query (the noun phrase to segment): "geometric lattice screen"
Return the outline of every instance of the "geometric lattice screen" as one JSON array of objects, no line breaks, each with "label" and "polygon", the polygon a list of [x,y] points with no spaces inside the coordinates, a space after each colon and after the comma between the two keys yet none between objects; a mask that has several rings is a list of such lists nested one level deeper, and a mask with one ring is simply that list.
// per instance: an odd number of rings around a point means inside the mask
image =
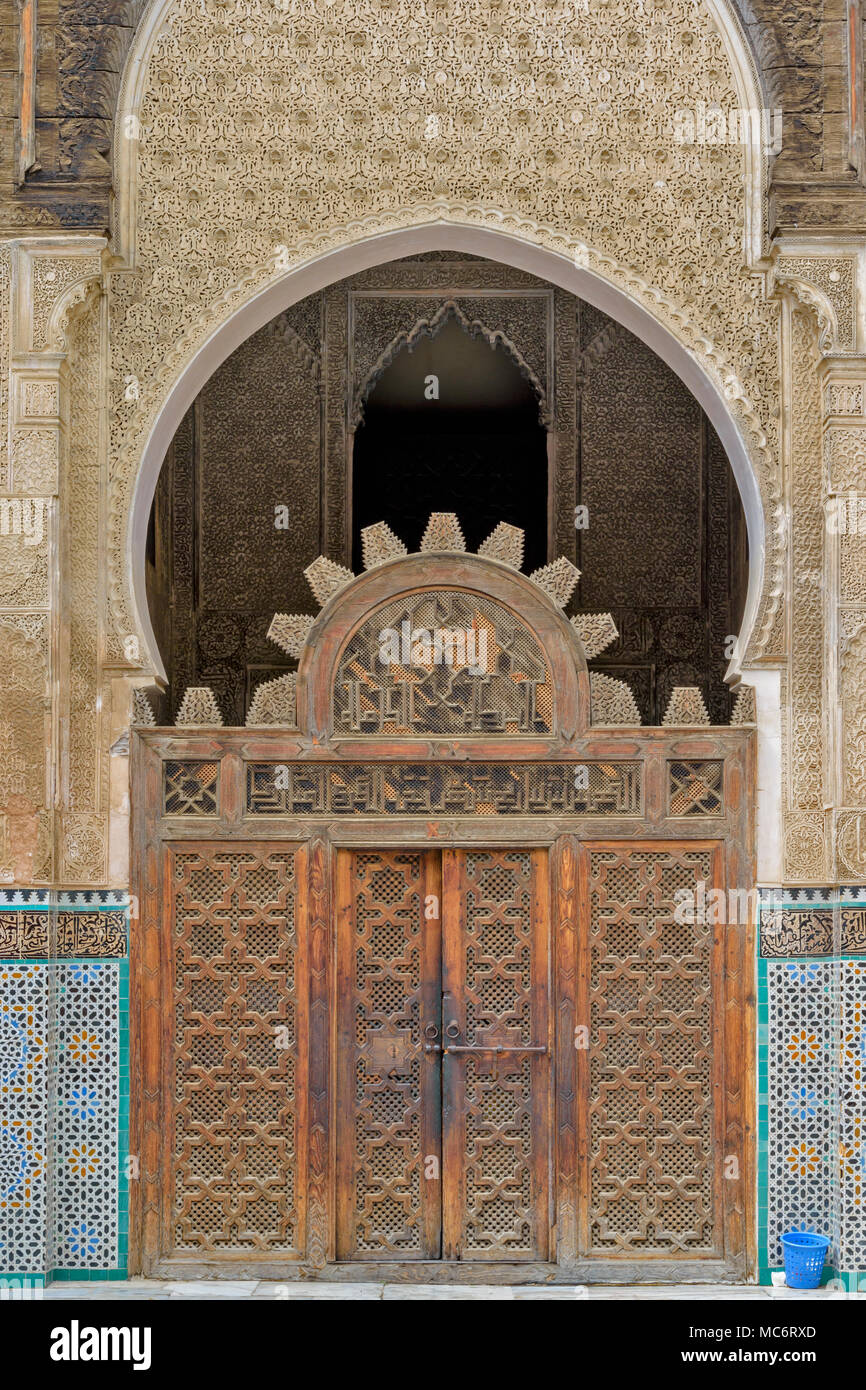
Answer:
[{"label": "geometric lattice screen", "polygon": [[705,923],[681,924],[673,917],[677,891],[712,882],[713,851],[679,845],[641,849],[626,846],[590,850],[590,1046],[589,1050],[590,1250],[594,1253],[687,1255],[712,1253],[720,1244],[719,1216],[714,1210],[714,1145],[718,1141],[713,1080],[713,979],[722,962],[713,960],[713,928]]},{"label": "geometric lattice screen", "polygon": [[171,864],[173,986],[171,1247],[176,1254],[248,1253],[261,1255],[296,1251],[299,1241],[297,1198],[297,1111],[298,1065],[295,897],[295,851],[291,847],[245,843],[232,850],[223,845],[198,845],[173,849]]},{"label": "geometric lattice screen", "polygon": [[538,641],[523,622],[501,604],[481,595],[451,589],[407,595],[388,603],[368,618],[351,637],[340,659],[334,690],[334,726],[337,736],[356,734],[387,737],[426,734],[548,734],[552,729],[553,697],[552,677]]},{"label": "geometric lattice screen", "polygon": [[[337,974],[342,981],[338,1100],[338,1254],[343,1258],[522,1260],[548,1258],[550,1138],[548,952],[549,921],[544,899],[544,851],[464,851],[383,851],[346,853],[338,866],[341,900]],[[441,900],[441,915],[427,916],[426,905]]]}]

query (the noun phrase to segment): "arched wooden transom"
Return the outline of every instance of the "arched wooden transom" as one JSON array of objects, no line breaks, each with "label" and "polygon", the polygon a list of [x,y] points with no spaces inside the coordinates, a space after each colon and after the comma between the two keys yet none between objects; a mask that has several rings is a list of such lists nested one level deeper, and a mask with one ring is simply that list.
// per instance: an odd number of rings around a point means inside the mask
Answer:
[{"label": "arched wooden transom", "polygon": [[537,737],[567,742],[589,725],[589,686],[585,657],[577,635],[554,603],[533,581],[497,560],[464,554],[426,553],[399,558],[376,567],[345,587],[328,602],[309,633],[298,673],[298,721],[301,731],[326,742],[331,739],[488,738]]}]

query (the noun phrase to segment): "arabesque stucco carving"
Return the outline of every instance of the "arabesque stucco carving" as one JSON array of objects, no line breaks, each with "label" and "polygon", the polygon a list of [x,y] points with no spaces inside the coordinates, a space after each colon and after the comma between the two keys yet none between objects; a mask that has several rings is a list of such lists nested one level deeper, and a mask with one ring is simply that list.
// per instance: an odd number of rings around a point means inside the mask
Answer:
[{"label": "arabesque stucco carving", "polygon": [[764,297],[762,279],[743,274],[744,260],[754,253],[755,154],[738,143],[683,143],[684,113],[737,107],[739,97],[725,42],[707,8],[681,0],[577,6],[564,3],[360,3],[330,4],[319,19],[264,0],[174,0],[155,35],[140,102],[117,133],[135,176],[135,271],[111,276],[113,513],[110,551],[115,653],[136,626],[127,584],[125,531],[138,462],[151,426],[179,372],[213,331],[256,291],[313,257],[384,231],[442,221],[503,231],[574,260],[638,300],[696,356],[727,398],[759,476],[768,522],[767,576],[753,650],[764,647],[782,586],[776,427],[778,305]]},{"label": "arabesque stucco carving", "polygon": [[[6,558],[0,620],[42,650],[34,693],[51,709],[51,753],[22,775],[17,745],[6,753],[10,796],[23,778],[35,800],[30,838],[49,833],[52,760],[58,768],[58,872],[77,883],[123,880],[123,859],[109,846],[109,811],[125,815],[121,783],[109,771],[109,750],[129,717],[128,677],[138,681],[154,672],[132,599],[129,521],[146,443],[182,373],[213,334],[258,293],[285,280],[310,260],[384,233],[439,224],[494,231],[558,255],[611,285],[670,332],[723,395],[752,465],[763,503],[765,547],[762,600],[744,661],[782,667],[784,871],[794,881],[820,881],[837,870],[850,877],[859,848],[862,740],[838,738],[847,762],[834,773],[829,737],[840,653],[827,649],[828,616],[836,603],[860,596],[850,572],[857,538],[841,543],[842,591],[832,548],[816,530],[832,485],[866,490],[862,373],[850,381],[859,340],[855,259],[850,245],[790,246],[776,261],[761,237],[761,152],[733,141],[684,143],[682,113],[733,109],[749,98],[746,50],[734,64],[735,24],[691,0],[600,0],[592,5],[503,0],[348,0],[306,13],[266,0],[165,0],[148,11],[127,76],[117,130],[118,233],[106,252],[103,237],[45,235],[0,251],[0,421],[13,444],[2,487],[58,508],[59,533],[45,532],[70,584],[49,568],[49,543]],[[847,648],[846,692],[861,691],[862,641]],[[17,672],[32,658],[17,637],[9,639]],[[50,877],[50,854],[34,848],[34,857]],[[852,370],[834,374],[841,353]]]}]

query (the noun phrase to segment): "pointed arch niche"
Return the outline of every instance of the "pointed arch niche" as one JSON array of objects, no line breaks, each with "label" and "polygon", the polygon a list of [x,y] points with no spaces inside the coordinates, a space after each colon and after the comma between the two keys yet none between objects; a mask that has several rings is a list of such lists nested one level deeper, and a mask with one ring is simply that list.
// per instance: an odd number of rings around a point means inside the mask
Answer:
[{"label": "pointed arch niche", "polygon": [[549,500],[554,484],[549,448],[550,413],[545,385],[503,329],[490,329],[479,319],[470,319],[456,300],[448,300],[390,343],[356,397],[351,440],[351,540],[353,569],[362,567],[362,529],[382,520],[407,541],[410,550],[417,549],[430,512],[454,512],[459,516],[468,547],[475,550],[500,520],[524,529],[524,559],[529,571],[541,566],[549,559]]}]

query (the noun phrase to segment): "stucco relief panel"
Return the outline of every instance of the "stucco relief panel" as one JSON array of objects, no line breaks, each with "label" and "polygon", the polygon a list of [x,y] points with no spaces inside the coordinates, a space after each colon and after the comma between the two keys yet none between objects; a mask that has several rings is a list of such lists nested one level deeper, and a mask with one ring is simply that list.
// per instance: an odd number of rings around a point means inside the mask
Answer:
[{"label": "stucco relief panel", "polygon": [[[344,3],[320,26],[263,1],[177,0],[156,42],[139,120],[137,271],[113,277],[116,494],[111,552],[116,606],[114,650],[134,625],[123,589],[124,533],[132,484],[145,434],[178,371],[211,330],[254,290],[315,255],[373,233],[441,219],[510,232],[575,258],[639,298],[702,358],[725,391],[756,458],[769,510],[775,499],[776,312],[759,281],[742,277],[744,209],[742,147],[683,145],[676,138],[675,112],[715,100],[724,108],[737,104],[729,63],[709,16],[685,0],[656,0],[635,24],[632,6],[610,4],[579,15],[567,4],[405,4]],[[779,569],[768,581],[767,596],[780,593]]]},{"label": "stucco relief panel", "polygon": [[69,445],[66,463],[62,619],[66,635],[67,665],[61,688],[64,780],[61,789],[63,808],[62,865],[67,882],[103,883],[106,875],[107,733],[110,703],[101,672],[101,641],[104,575],[100,560],[100,521],[104,513],[104,480],[99,457],[99,399],[103,387],[100,297],[94,292],[76,312],[71,328],[69,430]]}]

